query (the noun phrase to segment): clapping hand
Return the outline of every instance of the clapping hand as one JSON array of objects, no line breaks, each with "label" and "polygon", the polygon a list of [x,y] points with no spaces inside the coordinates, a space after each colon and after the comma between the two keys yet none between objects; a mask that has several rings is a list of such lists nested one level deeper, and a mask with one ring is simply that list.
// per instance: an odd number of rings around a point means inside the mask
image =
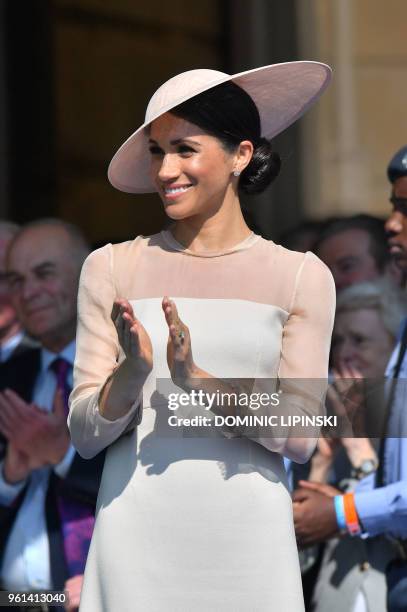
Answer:
[{"label": "clapping hand", "polygon": [[332,401],[334,399],[333,388],[337,399],[342,400],[343,407],[348,414],[354,412],[364,405],[364,398],[362,380],[363,382],[363,376],[359,370],[351,363],[340,360],[336,367],[332,371],[334,379],[334,386],[329,388],[328,395]]},{"label": "clapping hand", "polygon": [[167,362],[173,380],[178,384],[188,387],[192,378],[198,378],[200,371],[196,366],[193,359],[190,333],[188,328],[180,318],[174,301],[167,297],[163,297],[162,306],[169,331],[167,347]]},{"label": "clapping hand", "polygon": [[25,478],[35,469],[48,465],[55,465],[61,461],[69,447],[70,442],[62,393],[58,389],[55,395],[53,408],[53,412],[46,412],[34,404],[25,402],[18,394],[10,389],[0,393],[0,430],[8,442],[4,468],[6,479],[10,482],[16,482]]},{"label": "clapping hand", "polygon": [[116,329],[119,343],[125,355],[125,359],[113,370],[114,374],[107,379],[99,398],[99,412],[104,418],[113,421],[124,416],[139,399],[143,386],[153,367],[153,350],[151,340],[145,328],[136,317],[130,303],[125,299],[119,298],[114,301],[111,313],[111,318]]},{"label": "clapping hand", "polygon": [[119,342],[128,360],[136,365],[138,369],[146,372],[150,372],[153,366],[153,351],[150,337],[142,324],[135,316],[132,307],[128,301],[124,299],[116,299],[113,305],[111,317],[117,331]]},{"label": "clapping hand", "polygon": [[363,375],[353,364],[341,360],[333,370],[334,382],[328,389],[327,398],[330,402],[335,414],[339,416],[353,428],[353,435],[360,435],[364,433],[365,425],[364,418],[365,396]]}]

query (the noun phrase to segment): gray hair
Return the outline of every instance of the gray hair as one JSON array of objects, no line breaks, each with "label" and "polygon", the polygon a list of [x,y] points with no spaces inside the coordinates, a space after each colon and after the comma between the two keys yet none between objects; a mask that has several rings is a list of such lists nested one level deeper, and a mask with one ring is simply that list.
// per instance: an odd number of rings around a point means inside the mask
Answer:
[{"label": "gray hair", "polygon": [[336,313],[346,312],[363,309],[373,309],[377,311],[385,328],[394,338],[396,337],[402,321],[406,316],[407,310],[407,299],[405,293],[388,278],[384,277],[377,280],[360,283],[349,286],[339,292],[337,299],[337,304]]}]

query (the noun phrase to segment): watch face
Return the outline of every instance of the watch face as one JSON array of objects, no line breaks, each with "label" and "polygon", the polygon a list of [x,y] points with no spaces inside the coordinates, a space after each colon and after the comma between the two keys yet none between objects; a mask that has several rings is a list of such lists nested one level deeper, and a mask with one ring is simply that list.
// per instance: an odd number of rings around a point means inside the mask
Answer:
[{"label": "watch face", "polygon": [[364,478],[377,470],[378,464],[377,460],[373,459],[366,459],[362,461],[359,467],[352,470],[352,477],[360,480]]},{"label": "watch face", "polygon": [[376,470],[376,464],[374,460],[372,459],[368,459],[363,461],[359,469],[362,473],[367,474],[368,474]]}]

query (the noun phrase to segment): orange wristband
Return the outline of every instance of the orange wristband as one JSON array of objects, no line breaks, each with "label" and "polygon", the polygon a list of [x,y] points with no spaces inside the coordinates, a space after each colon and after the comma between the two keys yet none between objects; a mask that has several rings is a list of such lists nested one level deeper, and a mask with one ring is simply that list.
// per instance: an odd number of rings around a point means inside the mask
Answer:
[{"label": "orange wristband", "polygon": [[348,493],[343,496],[345,518],[348,531],[351,535],[356,535],[360,533],[361,529],[355,505],[353,493]]}]

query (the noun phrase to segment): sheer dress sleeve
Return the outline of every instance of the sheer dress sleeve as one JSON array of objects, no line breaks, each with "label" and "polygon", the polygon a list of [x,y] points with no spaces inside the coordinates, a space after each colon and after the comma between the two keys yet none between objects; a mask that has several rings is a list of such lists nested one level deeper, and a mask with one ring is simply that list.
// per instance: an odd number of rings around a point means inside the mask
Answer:
[{"label": "sheer dress sleeve", "polygon": [[298,271],[290,307],[290,314],[284,327],[279,377],[283,379],[289,378],[326,379],[328,374],[328,365],[330,346],[335,313],[335,287],[332,275],[327,266],[312,253],[307,252]]},{"label": "sheer dress sleeve", "polygon": [[85,458],[91,458],[114,441],[139,418],[141,407],[141,398],[137,400],[126,415],[114,421],[107,420],[99,413],[99,398],[104,386],[114,373],[120,362],[120,349],[116,330],[111,318],[111,312],[114,300],[118,297],[113,276],[113,246],[109,244],[89,254],[83,266],[79,283],[78,300],[78,318],[76,342],[76,353],[74,369],[74,387],[70,397],[70,409],[68,421],[72,442],[79,454]]},{"label": "sheer dress sleeve", "polygon": [[[307,251],[297,272],[289,310],[289,315],[283,330],[281,354],[278,376],[281,401],[277,411],[278,415],[308,417],[323,415],[325,411],[325,396],[328,380],[328,368],[330,345],[335,313],[335,286],[330,270],[313,254]],[[259,436],[258,442],[270,450],[280,453],[299,463],[307,462],[315,447],[319,432],[319,427],[297,427],[273,428],[268,432],[269,436]]]}]

